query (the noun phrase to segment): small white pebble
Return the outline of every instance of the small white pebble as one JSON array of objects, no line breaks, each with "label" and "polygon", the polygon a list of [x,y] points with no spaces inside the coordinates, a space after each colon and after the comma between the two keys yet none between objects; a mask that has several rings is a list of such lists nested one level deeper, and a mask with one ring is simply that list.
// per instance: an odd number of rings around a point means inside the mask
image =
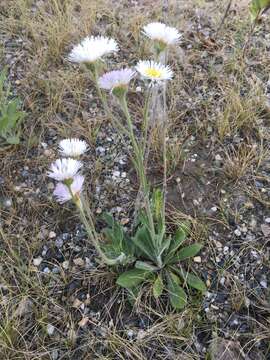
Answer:
[{"label": "small white pebble", "polygon": [[237,228],[234,232],[234,234],[238,237],[242,236],[241,235],[241,231],[238,229]]},{"label": "small white pebble", "polygon": [[55,328],[52,324],[48,324],[47,327],[47,333],[49,336],[53,335]]},{"label": "small white pebble", "polygon": [[113,171],[113,177],[120,177],[121,174],[120,171]]},{"label": "small white pebble", "polygon": [[223,251],[224,254],[227,254],[229,251],[229,247],[228,246],[224,246]]},{"label": "small white pebble", "polygon": [[270,224],[270,217],[266,217],[268,218],[265,218],[265,222],[269,224]]},{"label": "small white pebble", "polygon": [[48,146],[48,144],[44,142],[41,142],[41,145],[45,150]]},{"label": "small white pebble", "polygon": [[267,281],[266,280],[262,280],[260,283],[260,284],[263,288],[267,288]]},{"label": "small white pebble", "polygon": [[50,231],[49,234],[49,238],[51,239],[56,237],[56,233],[54,231]]},{"label": "small white pebble", "polygon": [[217,207],[215,206],[211,208],[212,213],[213,212],[216,212],[217,211]]},{"label": "small white pebble", "polygon": [[34,266],[39,266],[43,260],[43,258],[42,257],[38,257],[34,259],[33,258],[33,262]]},{"label": "small white pebble", "polygon": [[48,274],[52,271],[47,267],[45,267],[43,270],[44,273]]},{"label": "small white pebble", "polygon": [[250,251],[252,252],[250,252],[252,256],[253,257],[257,259],[259,256],[257,252],[258,251],[252,250]]},{"label": "small white pebble", "polygon": [[202,261],[201,257],[199,256],[197,256],[193,258],[193,261],[197,263],[201,263]]},{"label": "small white pebble", "polygon": [[128,338],[131,339],[134,337],[134,331],[132,330],[128,330],[127,335]]},{"label": "small white pebble", "polygon": [[51,359],[53,360],[57,360],[59,355],[58,350],[56,349],[54,349],[51,354]]},{"label": "small white pebble", "polygon": [[225,283],[225,277],[222,277],[219,282],[220,282],[220,283],[223,287]]},{"label": "small white pebble", "polygon": [[8,208],[12,206],[12,200],[10,199],[5,199],[4,201],[4,205],[7,209]]},{"label": "small white pebble", "polygon": [[251,302],[250,302],[249,298],[245,297],[245,301],[244,299],[245,305],[248,309],[249,307]]},{"label": "small white pebble", "polygon": [[69,261],[65,260],[67,261],[64,261],[62,264],[62,266],[66,271],[69,267]]}]

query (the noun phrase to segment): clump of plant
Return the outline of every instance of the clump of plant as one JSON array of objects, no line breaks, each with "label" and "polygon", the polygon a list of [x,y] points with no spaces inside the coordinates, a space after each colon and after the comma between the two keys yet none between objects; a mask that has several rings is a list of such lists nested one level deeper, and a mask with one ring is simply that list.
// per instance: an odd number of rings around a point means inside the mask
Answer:
[{"label": "clump of plant", "polygon": [[22,121],[25,117],[25,113],[21,109],[21,103],[20,99],[16,98],[11,98],[11,90],[10,85],[7,81],[7,72],[5,68],[0,74],[0,143],[6,144],[17,144],[20,142],[21,126]]},{"label": "clump of plant", "polygon": [[253,21],[256,23],[258,22],[260,16],[264,14],[270,7],[270,0],[252,0],[249,7],[250,13]]},{"label": "clump of plant", "polygon": [[[188,301],[184,288],[190,286],[200,291],[205,292],[205,285],[194,273],[186,271],[181,262],[194,256],[201,250],[202,244],[194,244],[182,247],[188,233],[188,227],[184,224],[172,234],[166,222],[167,142],[166,86],[173,76],[173,71],[167,64],[170,46],[178,43],[180,38],[178,31],[161,23],[151,23],[144,27],[144,33],[152,42],[155,58],[148,60],[140,60],[134,69],[128,68],[114,70],[100,75],[103,68],[102,58],[106,55],[118,51],[118,46],[115,40],[103,37],[89,37],[73,48],[69,57],[71,61],[82,64],[89,73],[95,85],[104,109],[112,123],[122,136],[127,136],[132,146],[132,151],[127,147],[131,160],[136,171],[139,184],[138,198],[140,206],[135,215],[132,233],[128,234],[116,220],[108,213],[103,216],[107,226],[101,233],[96,230],[95,220],[90,207],[82,192],[84,177],[81,173],[83,163],[77,159],[89,148],[84,141],[76,139],[66,139],[61,141],[59,149],[64,158],[56,160],[51,166],[48,176],[58,181],[54,193],[57,200],[61,203],[72,200],[76,206],[90,239],[95,247],[101,261],[108,266],[113,266],[122,271],[117,280],[117,284],[129,290],[132,294],[136,294],[138,290],[146,281],[152,284],[154,297],[158,298],[166,291],[170,299],[171,305],[176,309],[182,309]],[[147,174],[147,162],[152,142],[151,132],[156,121],[151,110],[159,97],[163,98],[163,106],[160,110],[162,121],[163,163],[163,189],[151,189]],[[134,123],[129,110],[127,95],[130,82],[135,80],[137,74],[143,80],[145,99],[142,121],[141,136],[136,136],[134,130]],[[117,101],[122,114],[122,118],[114,114],[108,104],[108,96],[113,96]]]},{"label": "clump of plant", "polygon": [[252,22],[251,27],[244,45],[243,48],[243,55],[244,57],[252,36],[254,33],[256,27],[260,22],[262,15],[266,13],[269,10],[270,6],[270,0],[251,0],[249,5],[249,9],[251,20]]}]

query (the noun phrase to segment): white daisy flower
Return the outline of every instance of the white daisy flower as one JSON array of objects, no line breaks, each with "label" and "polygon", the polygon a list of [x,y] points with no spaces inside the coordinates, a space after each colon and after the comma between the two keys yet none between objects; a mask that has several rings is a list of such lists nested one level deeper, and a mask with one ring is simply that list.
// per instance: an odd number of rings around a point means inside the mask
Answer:
[{"label": "white daisy flower", "polygon": [[134,77],[135,73],[133,70],[126,68],[127,69],[123,69],[111,71],[106,73],[100,77],[98,81],[100,88],[107,90],[112,90],[117,87],[127,87],[132,78]]},{"label": "white daisy flower", "polygon": [[163,23],[157,22],[153,22],[143,27],[143,34],[152,40],[160,42],[166,45],[172,45],[178,43],[182,35],[180,34],[176,28],[167,26]]},{"label": "white daisy flower", "polygon": [[58,159],[53,163],[51,165],[48,174],[48,176],[58,181],[63,181],[72,179],[78,172],[81,168],[83,164],[81,162],[71,158],[66,158],[62,159]]},{"label": "white daisy flower", "polygon": [[172,79],[173,75],[173,73],[170,67],[162,64],[161,63],[157,63],[151,60],[147,60],[149,61],[139,61],[137,65],[136,66],[136,70],[140,73],[143,78],[148,79],[154,82],[157,82]]},{"label": "white daisy flower", "polygon": [[96,37],[92,36],[84,38],[81,43],[73,47],[73,48],[69,56],[69,60],[73,62],[82,63],[92,63],[98,60],[105,55],[114,52],[118,52],[119,48],[115,40],[113,39],[101,36]]},{"label": "white daisy flower", "polygon": [[72,157],[77,157],[81,155],[87,151],[88,150],[88,146],[86,142],[82,140],[74,138],[69,138],[71,139],[65,139],[60,141],[59,146],[59,151],[63,156]]},{"label": "white daisy flower", "polygon": [[53,194],[56,198],[56,200],[60,203],[64,203],[70,200],[74,197],[79,197],[80,193],[81,193],[84,181],[84,177],[81,175],[75,175],[71,184],[68,186],[62,183],[58,183],[55,188]]}]

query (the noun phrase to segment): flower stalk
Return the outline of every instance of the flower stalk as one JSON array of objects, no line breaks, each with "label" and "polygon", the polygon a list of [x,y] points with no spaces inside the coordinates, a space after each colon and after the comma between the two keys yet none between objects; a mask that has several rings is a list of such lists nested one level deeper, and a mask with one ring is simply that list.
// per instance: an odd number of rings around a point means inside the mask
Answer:
[{"label": "flower stalk", "polygon": [[[103,263],[108,265],[111,266],[120,264],[124,262],[126,258],[125,254],[123,253],[118,257],[114,259],[108,258],[101,248],[99,240],[98,235],[96,232],[94,223],[92,215],[89,208],[89,211],[85,211],[84,206],[84,204],[81,197],[77,197],[73,196],[73,201],[79,211],[80,216],[81,220],[85,227],[87,233],[90,239],[92,244],[95,248],[100,258]],[[87,216],[86,217],[86,212],[87,212]]]},{"label": "flower stalk", "polygon": [[145,208],[147,215],[150,227],[151,234],[153,240],[155,237],[155,228],[154,223],[149,196],[149,187],[146,176],[145,171],[144,162],[144,158],[142,150],[140,149],[134,133],[131,117],[129,112],[127,102],[125,96],[118,100],[124,113],[127,121],[129,132],[130,139],[134,150],[137,167],[137,171],[143,193],[144,198]]}]

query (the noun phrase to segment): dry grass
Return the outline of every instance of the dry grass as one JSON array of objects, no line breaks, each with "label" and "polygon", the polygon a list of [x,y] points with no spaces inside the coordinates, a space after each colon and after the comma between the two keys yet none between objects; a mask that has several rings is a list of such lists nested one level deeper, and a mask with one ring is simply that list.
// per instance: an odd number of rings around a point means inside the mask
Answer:
[{"label": "dry grass", "polygon": [[241,90],[239,88],[235,89],[229,85],[224,87],[224,100],[225,104],[223,110],[217,113],[216,125],[220,141],[223,141],[227,136],[232,137],[236,135],[248,134],[250,132],[257,131],[258,128],[264,115],[265,107],[265,99],[260,86],[256,82],[250,81],[250,91],[246,94],[241,94]]},{"label": "dry grass", "polygon": [[268,149],[261,149],[261,147],[254,146],[250,146],[246,144],[242,144],[235,149],[234,147],[231,151],[225,152],[225,159],[223,169],[224,172],[227,177],[235,181],[239,180],[248,173],[252,174],[257,171],[264,158],[268,156]]}]

